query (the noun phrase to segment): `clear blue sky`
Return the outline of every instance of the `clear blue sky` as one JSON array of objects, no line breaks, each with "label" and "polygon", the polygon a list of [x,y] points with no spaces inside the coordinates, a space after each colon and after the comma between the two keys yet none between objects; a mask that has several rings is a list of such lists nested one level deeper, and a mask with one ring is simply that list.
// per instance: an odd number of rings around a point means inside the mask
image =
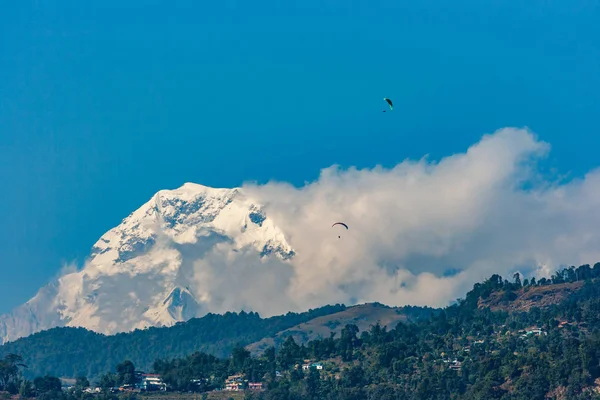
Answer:
[{"label": "clear blue sky", "polygon": [[[600,163],[600,9],[597,2],[578,0],[513,1],[449,0],[332,1],[328,0],[245,1],[30,1],[6,2],[0,15],[0,313],[26,301],[59,271],[62,261],[83,260],[96,239],[161,189],[176,187],[187,181],[222,187],[238,186],[246,180],[285,180],[298,185],[316,178],[321,168],[337,163],[347,167],[391,166],[405,158],[430,154],[433,159],[466,149],[484,133],[506,126],[528,126],[553,145],[549,164],[577,176]],[[395,112],[382,113],[384,96],[393,98]]]}]

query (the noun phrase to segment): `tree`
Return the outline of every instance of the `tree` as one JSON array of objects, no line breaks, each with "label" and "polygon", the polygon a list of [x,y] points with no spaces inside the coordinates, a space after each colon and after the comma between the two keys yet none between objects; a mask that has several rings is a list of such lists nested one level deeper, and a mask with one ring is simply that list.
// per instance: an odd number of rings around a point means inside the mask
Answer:
[{"label": "tree", "polygon": [[111,388],[116,386],[118,377],[113,374],[109,372],[108,373],[101,375],[98,382],[98,386],[103,390],[106,391]]},{"label": "tree", "polygon": [[600,277],[600,262],[598,262],[594,264],[592,271],[592,277]]},{"label": "tree", "polygon": [[514,285],[515,285],[517,289],[521,288],[522,286],[520,278],[520,274],[517,272],[513,275],[514,281]]},{"label": "tree", "polygon": [[125,360],[125,361],[121,363],[116,366],[117,378],[117,384],[122,384],[129,385],[135,383],[135,367],[133,363],[129,360]]},{"label": "tree", "polygon": [[245,366],[247,361],[251,359],[251,353],[247,349],[242,346],[238,344],[232,351],[232,363],[233,368],[237,371],[241,371]]},{"label": "tree", "polygon": [[43,376],[45,377],[36,377],[33,382],[34,387],[38,394],[42,394],[53,391],[61,391],[62,385],[60,379],[56,377],[48,375]]},{"label": "tree", "polygon": [[76,378],[76,380],[75,387],[81,390],[82,390],[89,387],[90,385],[89,381],[86,377],[82,376],[80,376]]},{"label": "tree", "polygon": [[314,367],[311,367],[306,379],[307,387],[307,393],[309,399],[319,399],[319,395],[320,375],[319,371]]},{"label": "tree", "polygon": [[5,390],[8,384],[13,381],[17,379],[20,373],[19,368],[28,368],[23,362],[23,358],[19,355],[12,353],[8,353],[0,362],[0,389]]},{"label": "tree", "polygon": [[288,336],[281,347],[277,356],[278,362],[282,369],[286,369],[295,364],[300,357],[300,348],[293,338],[292,336]]},{"label": "tree", "polygon": [[341,336],[339,345],[343,361],[348,361],[352,360],[353,350],[355,345],[358,341],[357,335],[359,331],[358,327],[353,324],[348,324],[342,329]]},{"label": "tree", "polygon": [[563,271],[556,271],[551,277],[551,282],[554,284],[558,284],[563,283],[565,282],[564,278]]},{"label": "tree", "polygon": [[517,295],[509,288],[508,288],[504,291],[502,299],[505,301],[512,301],[516,299],[517,297]]},{"label": "tree", "polygon": [[265,351],[263,355],[268,376],[270,382],[274,382],[276,378],[276,352],[274,347],[270,345]]},{"label": "tree", "polygon": [[587,280],[592,278],[593,276],[592,269],[589,264],[585,264],[580,266],[576,269],[577,280]]},{"label": "tree", "polygon": [[19,394],[22,398],[26,398],[33,397],[34,395],[34,388],[33,384],[30,380],[24,379],[21,383],[19,390]]}]

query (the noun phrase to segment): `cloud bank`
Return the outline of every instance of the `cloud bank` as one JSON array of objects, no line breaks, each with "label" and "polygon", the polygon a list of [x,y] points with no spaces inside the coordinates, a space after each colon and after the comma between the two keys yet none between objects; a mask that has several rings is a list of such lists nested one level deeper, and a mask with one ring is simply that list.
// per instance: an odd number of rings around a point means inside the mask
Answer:
[{"label": "cloud bank", "polygon": [[[548,154],[550,146],[525,129],[504,128],[484,137],[464,153],[451,155],[435,163],[426,159],[406,160],[390,169],[381,168],[342,170],[335,166],[323,170],[318,180],[299,188],[278,181],[262,185],[249,183],[242,186],[245,192],[265,205],[266,212],[284,232],[297,253],[290,266],[268,269],[269,274],[282,274],[265,280],[246,277],[254,284],[242,294],[238,289],[227,298],[239,298],[229,308],[242,304],[266,314],[276,313],[277,305],[302,309],[338,302],[350,303],[378,301],[390,305],[417,305],[444,306],[466,293],[473,284],[497,273],[508,279],[517,271],[526,276],[548,276],[562,265],[578,265],[600,261],[600,171],[594,169],[583,178],[565,183],[541,177],[536,163]],[[351,228],[347,231],[330,227],[335,221],[345,221]]]}]

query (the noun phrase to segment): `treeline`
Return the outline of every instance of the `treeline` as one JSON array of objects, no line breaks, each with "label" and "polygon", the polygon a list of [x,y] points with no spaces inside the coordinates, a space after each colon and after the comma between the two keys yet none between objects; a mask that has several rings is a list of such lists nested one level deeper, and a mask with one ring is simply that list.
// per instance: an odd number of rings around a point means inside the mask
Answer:
[{"label": "treeline", "polygon": [[312,319],[346,310],[346,305],[335,304],[300,313],[289,312],[284,315],[265,318],[254,312],[228,312],[222,315],[211,314],[166,328],[151,328],[107,336],[80,328],[61,327],[48,330],[0,346],[0,357],[7,354],[19,354],[30,364],[30,368],[24,371],[25,377],[43,376],[47,374],[70,377],[83,376],[94,378],[109,370],[124,359],[132,360],[140,368],[149,370],[156,359],[160,357],[181,357],[196,351],[200,351],[220,357],[228,357],[236,344],[246,345]]},{"label": "treeline", "polygon": [[548,278],[542,277],[537,282],[534,277],[530,279],[525,278],[522,283],[519,272],[513,275],[514,282],[510,282],[506,279],[503,280],[501,276],[495,274],[483,283],[478,283],[474,285],[474,289],[466,297],[476,298],[480,297],[484,299],[488,298],[491,293],[500,290],[507,290],[509,291],[518,290],[524,287],[546,286],[548,285],[566,283],[573,283],[579,281],[584,281],[596,278],[600,278],[600,262],[591,267],[588,263],[578,267],[572,266],[557,271]]},{"label": "treeline", "polygon": [[[59,378],[52,376],[39,376],[32,380],[27,379],[22,377],[22,370],[29,367],[23,363],[22,356],[15,354],[8,354],[0,360],[0,391],[5,391],[12,395],[19,395],[22,399],[31,398],[37,398],[41,400],[82,400],[87,399],[91,400],[92,394],[84,393],[84,389],[90,386],[89,381],[84,377],[78,378],[72,391],[68,392],[62,391],[62,383]],[[107,392],[104,397],[109,397],[113,400],[116,400],[116,396],[109,396]]]}]

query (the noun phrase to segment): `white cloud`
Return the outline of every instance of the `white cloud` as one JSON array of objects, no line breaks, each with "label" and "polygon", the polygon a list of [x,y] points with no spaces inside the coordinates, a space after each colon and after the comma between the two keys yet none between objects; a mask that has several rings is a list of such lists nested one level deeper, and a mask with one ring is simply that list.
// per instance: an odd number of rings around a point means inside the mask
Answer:
[{"label": "white cloud", "polygon": [[57,279],[63,276],[73,273],[77,272],[79,270],[77,261],[75,260],[71,260],[73,261],[67,262],[63,261],[60,269],[55,276],[54,279]]},{"label": "white cloud", "polygon": [[[600,262],[600,173],[596,169],[581,179],[565,183],[543,180],[535,163],[546,155],[551,147],[526,129],[505,128],[484,137],[464,153],[449,156],[436,163],[423,159],[416,161],[407,160],[390,169],[381,168],[341,170],[335,166],[323,170],[319,179],[300,188],[274,181],[265,185],[245,184],[244,191],[264,204],[268,215],[286,234],[288,241],[297,252],[291,276],[288,268],[281,268],[282,279],[271,277],[274,281],[290,283],[272,290],[258,282],[243,295],[247,303],[260,304],[259,298],[270,298],[287,308],[294,303],[299,310],[336,302],[379,301],[383,303],[443,306],[463,295],[476,283],[497,272],[507,279],[517,270],[527,275],[547,276],[563,265]],[[351,228],[338,239],[337,229],[330,226],[337,221],[345,221]],[[258,312],[272,314],[276,306],[254,307]],[[444,277],[445,270],[460,269],[461,273]],[[278,273],[276,268],[269,268],[270,275]],[[523,189],[525,182],[532,187]]]}]

